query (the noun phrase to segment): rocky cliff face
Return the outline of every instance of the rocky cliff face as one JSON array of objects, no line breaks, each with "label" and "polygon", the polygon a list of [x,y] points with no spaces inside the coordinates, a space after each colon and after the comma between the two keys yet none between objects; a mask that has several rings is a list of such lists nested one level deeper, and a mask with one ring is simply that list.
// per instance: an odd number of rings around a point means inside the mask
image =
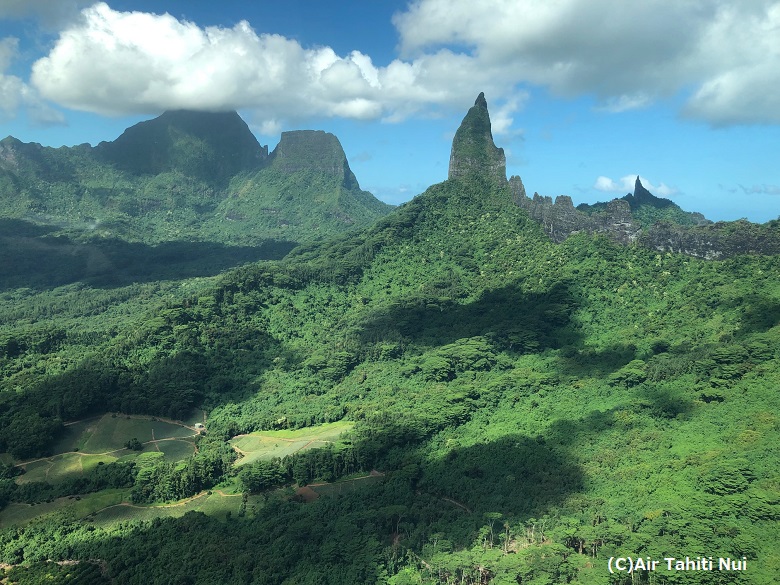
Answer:
[{"label": "rocky cliff face", "polygon": [[479,174],[487,177],[500,185],[506,185],[506,159],[503,149],[495,146],[492,135],[491,124],[486,101],[484,93],[480,93],[472,107],[464,118],[453,139],[449,168],[448,179],[454,179],[466,177],[470,175]]},{"label": "rocky cliff face", "polygon": [[[508,182],[516,203],[528,212],[531,217],[541,224],[548,235],[554,242],[562,242],[571,235],[582,232],[605,235],[623,244],[635,243],[661,252],[681,253],[689,256],[711,260],[724,259],[741,254],[757,254],[772,255],[780,253],[780,221],[762,225],[744,221],[711,223],[700,214],[683,212],[671,201],[655,197],[637,180],[634,194],[602,204],[587,207],[590,213],[575,208],[570,197],[563,195],[554,198],[541,196],[535,193],[532,198],[527,197],[524,185],[519,177],[513,175]],[[648,207],[670,209],[676,214],[683,213],[686,224],[670,221],[658,221],[644,228],[636,216]]]},{"label": "rocky cliff face", "polygon": [[724,259],[743,254],[752,254],[773,255],[780,254],[780,222],[774,221],[767,224],[755,224],[742,219],[734,222],[718,222],[713,224],[693,227],[676,225],[668,223],[658,223],[643,233],[638,241],[641,245],[663,252],[681,253],[690,256],[711,260]]},{"label": "rocky cliff face", "polygon": [[287,174],[310,171],[338,178],[344,188],[348,189],[359,188],[357,180],[348,163],[346,155],[336,135],[322,131],[308,130],[283,132],[279,143],[270,156],[271,167]]},{"label": "rocky cliff face", "polygon": [[508,182],[516,203],[528,212],[530,216],[541,224],[546,232],[553,241],[560,242],[572,235],[580,232],[605,234],[624,244],[633,243],[638,237],[642,229],[632,216],[629,204],[625,200],[616,199],[608,203],[603,210],[589,214],[575,208],[569,196],[561,195],[555,198],[534,194],[533,198],[528,198],[520,177],[512,176]]}]

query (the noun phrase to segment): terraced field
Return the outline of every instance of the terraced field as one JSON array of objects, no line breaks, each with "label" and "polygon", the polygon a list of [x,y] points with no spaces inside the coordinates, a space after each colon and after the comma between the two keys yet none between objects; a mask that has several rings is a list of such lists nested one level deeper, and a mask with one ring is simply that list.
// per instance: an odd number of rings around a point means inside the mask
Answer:
[{"label": "terraced field", "polygon": [[148,417],[131,417],[124,415],[105,414],[101,416],[75,422],[67,425],[65,432],[53,448],[54,456],[17,464],[26,472],[17,478],[17,483],[37,482],[41,481],[54,483],[82,475],[100,463],[110,463],[120,459],[124,460],[136,458],[139,452],[126,449],[125,444],[134,437],[143,443],[143,452],[156,451],[162,452],[168,461],[178,461],[195,453],[194,438],[198,432],[192,427],[181,423],[170,422]]}]

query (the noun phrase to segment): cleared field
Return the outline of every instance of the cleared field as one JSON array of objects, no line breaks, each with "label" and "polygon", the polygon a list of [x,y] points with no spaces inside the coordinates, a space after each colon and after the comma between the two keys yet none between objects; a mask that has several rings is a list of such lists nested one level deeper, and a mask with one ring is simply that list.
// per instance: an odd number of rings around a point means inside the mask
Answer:
[{"label": "cleared field", "polygon": [[87,440],[91,435],[97,423],[98,423],[102,417],[98,416],[87,419],[66,425],[63,434],[52,448],[52,453],[63,453],[68,451],[83,450],[85,444]]},{"label": "cleared field", "polygon": [[321,496],[334,496],[349,493],[355,490],[374,485],[384,480],[384,474],[372,474],[370,475],[341,481],[333,483],[315,484],[310,484],[308,487]]},{"label": "cleared field", "polygon": [[87,428],[84,433],[91,433],[80,449],[88,453],[102,453],[122,449],[127,441],[136,437],[142,443],[157,439],[193,436],[194,432],[188,428],[157,420],[134,418],[130,418],[120,415],[114,417],[110,415],[105,415]]},{"label": "cleared field", "polygon": [[301,429],[276,431],[263,431],[237,436],[230,441],[231,445],[244,456],[235,463],[238,466],[260,460],[267,460],[277,457],[281,458],[299,451],[313,448],[322,447],[337,440],[341,435],[354,427],[352,422],[340,421]]},{"label": "cleared field", "polygon": [[[93,518],[94,524],[104,526],[110,526],[124,521],[145,520],[151,520],[164,517],[180,517],[190,511],[198,511],[217,518],[224,518],[229,514],[238,515],[243,498],[239,495],[224,495],[214,490],[211,494],[203,493],[182,503],[177,504],[144,506],[136,506],[125,503],[109,507],[95,514]],[[251,515],[253,511],[265,505],[265,498],[261,496],[250,496],[247,501],[247,514]]]},{"label": "cleared field", "polygon": [[195,451],[195,446],[192,442],[184,440],[169,440],[167,441],[160,441],[155,444],[159,451],[163,452],[166,460],[173,461],[178,461],[192,455]]},{"label": "cleared field", "polygon": [[24,483],[40,481],[46,481],[47,473],[53,464],[53,458],[41,460],[30,463],[24,466],[25,473],[16,478],[16,482],[20,484]]},{"label": "cleared field", "polygon": [[86,472],[97,466],[99,462],[108,463],[118,460],[116,456],[110,455],[83,455],[78,453],[68,452],[45,459],[26,464],[24,474],[17,477],[16,482],[20,484],[32,482],[43,482],[54,483],[72,478],[81,476]]},{"label": "cleared field", "polygon": [[51,502],[34,505],[11,503],[0,512],[0,529],[12,526],[21,526],[37,518],[53,514],[75,520],[84,518],[97,511],[121,502],[126,494],[127,490],[105,490],[101,492],[82,496],[78,500],[74,497],[67,497],[59,498]]},{"label": "cleared field", "polygon": [[75,477],[79,477],[83,475],[82,458],[80,455],[73,453],[67,453],[60,456],[53,458],[53,462],[51,467],[48,471],[47,480],[51,482],[56,481],[61,481]]},{"label": "cleared field", "polygon": [[81,455],[81,468],[85,473],[98,466],[100,462],[107,464],[117,460],[116,454],[112,455]]},{"label": "cleared field", "polygon": [[40,482],[54,483],[80,476],[97,466],[100,462],[109,463],[119,460],[125,461],[135,459],[140,453],[123,448],[129,439],[136,438],[145,443],[142,452],[161,451],[168,461],[179,461],[195,453],[195,446],[191,438],[196,434],[193,430],[183,426],[149,418],[130,417],[108,414],[75,423],[66,428],[65,434],[55,446],[55,450],[65,449],[50,457],[24,464],[25,473],[16,479],[17,483]]}]

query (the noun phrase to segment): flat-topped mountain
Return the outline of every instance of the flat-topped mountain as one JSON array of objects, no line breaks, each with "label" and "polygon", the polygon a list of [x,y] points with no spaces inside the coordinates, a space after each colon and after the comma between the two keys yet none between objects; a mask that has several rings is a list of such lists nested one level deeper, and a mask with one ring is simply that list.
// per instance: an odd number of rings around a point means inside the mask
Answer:
[{"label": "flat-topped mountain", "polygon": [[53,224],[73,230],[148,243],[176,240],[198,240],[251,246],[270,239],[299,242],[315,240],[372,222],[393,209],[361,189],[336,136],[320,131],[283,132],[279,145],[269,154],[267,146],[261,146],[242,118],[235,112],[204,112],[180,110],[166,112],[158,117],[130,127],[113,142],[56,148],[24,143],[9,137],[0,142],[0,217]]},{"label": "flat-topped mountain", "polygon": [[303,171],[313,171],[340,178],[344,187],[351,188],[357,185],[357,180],[349,165],[341,144],[335,135],[319,130],[299,130],[295,131],[282,132],[280,142],[270,156],[270,163],[271,167],[284,173],[291,174]]}]

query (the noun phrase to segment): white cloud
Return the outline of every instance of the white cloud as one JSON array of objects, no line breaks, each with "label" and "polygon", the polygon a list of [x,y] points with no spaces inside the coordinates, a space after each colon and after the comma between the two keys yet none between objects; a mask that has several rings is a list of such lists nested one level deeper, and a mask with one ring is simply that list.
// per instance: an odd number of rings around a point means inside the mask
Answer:
[{"label": "white cloud", "polygon": [[25,108],[32,124],[46,126],[64,124],[64,117],[61,113],[44,103],[38,96],[36,91],[25,83],[21,78],[5,73],[17,55],[18,40],[11,37],[0,39],[0,121],[14,118],[20,109]]},{"label": "white cloud", "polygon": [[[560,96],[594,95],[601,110],[614,113],[645,107],[658,99],[684,92],[691,94],[683,114],[719,125],[742,123],[780,123],[780,34],[780,0],[723,0],[614,2],[609,0],[418,0],[392,18],[400,37],[400,57],[387,64],[375,64],[369,55],[356,51],[340,56],[328,47],[305,48],[297,41],[278,35],[256,33],[247,21],[230,28],[201,26],[163,14],[115,11],[103,2],[84,9],[79,19],[64,27],[49,54],[35,63],[30,81],[43,97],[70,108],[108,114],[153,113],[172,108],[252,110],[256,124],[272,127],[291,120],[316,116],[335,116],[396,122],[414,115],[433,115],[441,107],[461,109],[483,90],[492,102],[495,134],[512,135],[515,114],[527,100],[523,85],[539,85]],[[4,9],[16,14],[38,12],[49,2],[12,0]],[[84,0],[69,0],[67,6],[83,4]]]},{"label": "white cloud", "polygon": [[615,182],[611,179],[607,177],[603,176],[599,176],[593,186],[594,189],[605,192],[625,192],[626,190],[622,185]]},{"label": "white cloud", "polygon": [[512,115],[523,107],[529,98],[528,92],[517,92],[503,103],[499,104],[499,107],[493,111],[491,118],[492,131],[494,135],[511,136],[518,136],[524,132],[520,129],[512,129],[514,119]]},{"label": "white cloud", "polygon": [[80,20],[64,29],[48,54],[33,65],[31,83],[46,98],[66,107],[110,115],[157,112],[175,108],[222,110],[249,109],[254,123],[270,134],[282,121],[315,116],[334,116],[395,122],[416,114],[428,114],[441,105],[461,109],[481,91],[504,97],[497,121],[497,131],[507,132],[512,121],[511,114],[522,106],[527,96],[524,92],[514,93],[500,70],[485,67],[471,57],[443,49],[406,61],[398,59],[382,67],[375,65],[369,56],[357,51],[341,57],[328,47],[304,48],[298,42],[278,35],[256,33],[247,21],[230,28],[204,27],[166,15],[115,11],[103,2],[85,9]]},{"label": "white cloud", "polygon": [[411,59],[446,46],[463,46],[465,54],[488,70],[502,69],[510,84],[528,82],[550,88],[554,93],[562,96],[595,95],[605,111],[618,112],[649,105],[654,99],[693,89],[684,113],[717,125],[741,123],[780,123],[780,36],[780,2],[776,0],[700,0],[696,2],[670,2],[666,0],[643,0],[639,2],[617,2],[605,0],[417,0],[404,12],[395,15],[394,22],[400,33],[402,53]]},{"label": "white cloud", "polygon": [[641,92],[631,95],[622,95],[607,98],[602,106],[597,109],[612,113],[618,113],[641,108],[651,104],[652,98],[646,93]]},{"label": "white cloud", "polygon": [[[593,188],[599,191],[613,193],[633,193],[637,175],[627,175],[622,177],[617,181],[605,176],[599,176],[594,183]],[[669,186],[662,182],[657,185],[655,185],[645,178],[640,176],[640,180],[643,186],[655,196],[660,197],[667,198],[680,192],[675,188]]]}]

